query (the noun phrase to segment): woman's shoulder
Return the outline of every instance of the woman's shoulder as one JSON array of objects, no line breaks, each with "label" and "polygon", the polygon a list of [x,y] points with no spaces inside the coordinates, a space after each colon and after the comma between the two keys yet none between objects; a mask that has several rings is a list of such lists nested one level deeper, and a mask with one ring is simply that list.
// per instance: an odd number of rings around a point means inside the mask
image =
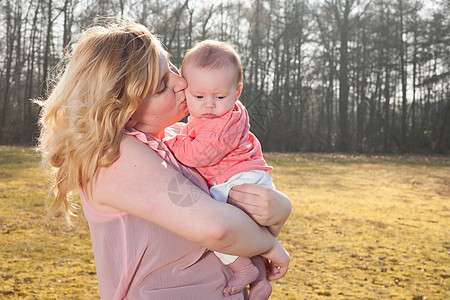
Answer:
[{"label": "woman's shoulder", "polygon": [[120,144],[120,154],[119,159],[126,160],[127,158],[136,159],[136,156],[139,156],[141,158],[147,157],[154,158],[159,157],[152,154],[158,149],[153,149],[158,145],[152,145],[152,143],[157,143],[157,142],[147,139],[146,135],[142,133],[137,135],[131,135],[125,134],[122,138]]},{"label": "woman's shoulder", "polygon": [[98,206],[101,205],[112,207],[120,211],[124,211],[123,207],[117,205],[118,199],[124,199],[123,202],[128,199],[124,191],[132,189],[137,185],[142,184],[146,184],[142,180],[150,175],[152,170],[156,172],[161,166],[162,158],[149,147],[134,137],[129,135],[123,135],[120,144],[120,152],[119,156],[112,164],[103,167],[99,169],[94,185],[91,203]]},{"label": "woman's shoulder", "polygon": [[144,146],[143,143],[145,141],[142,141],[143,137],[140,137],[138,134],[132,133],[133,134],[127,133],[122,136],[120,144],[120,149],[121,155],[123,151],[127,152],[136,148],[140,148],[140,146]]}]

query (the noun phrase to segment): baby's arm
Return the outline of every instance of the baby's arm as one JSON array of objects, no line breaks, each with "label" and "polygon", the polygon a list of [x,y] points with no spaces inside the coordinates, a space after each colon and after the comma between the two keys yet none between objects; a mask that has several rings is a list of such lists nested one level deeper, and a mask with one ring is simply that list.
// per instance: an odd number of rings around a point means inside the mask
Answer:
[{"label": "baby's arm", "polygon": [[214,125],[212,128],[207,125],[209,121],[204,122],[189,132],[183,132],[170,139],[164,141],[165,143],[180,162],[189,167],[203,167],[215,165],[229,153],[238,147],[242,133],[243,128],[237,125],[233,117],[228,119],[215,119],[211,121]]}]

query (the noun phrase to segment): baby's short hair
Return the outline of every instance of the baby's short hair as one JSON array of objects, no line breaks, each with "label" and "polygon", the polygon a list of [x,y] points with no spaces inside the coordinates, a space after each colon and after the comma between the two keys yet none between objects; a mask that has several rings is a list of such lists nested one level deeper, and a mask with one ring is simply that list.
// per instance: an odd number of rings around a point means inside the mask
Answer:
[{"label": "baby's short hair", "polygon": [[242,83],[243,81],[242,64],[239,56],[235,49],[230,45],[224,42],[212,40],[206,40],[199,43],[187,51],[181,67],[181,74],[183,74],[186,67],[188,66],[192,66],[200,68],[207,68],[216,69],[228,66],[232,66],[236,69],[237,83]]}]

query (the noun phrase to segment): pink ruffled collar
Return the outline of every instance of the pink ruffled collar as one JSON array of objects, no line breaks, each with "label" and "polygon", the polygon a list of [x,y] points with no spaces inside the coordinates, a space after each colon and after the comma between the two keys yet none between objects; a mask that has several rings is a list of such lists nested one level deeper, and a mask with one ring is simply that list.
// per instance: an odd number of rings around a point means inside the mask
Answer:
[{"label": "pink ruffled collar", "polygon": [[133,128],[125,128],[124,131],[125,134],[136,137],[139,140],[143,143],[147,145],[157,153],[162,159],[167,160],[168,153],[170,153],[170,151],[164,143],[160,140],[149,134],[146,134]]},{"label": "pink ruffled collar", "polygon": [[[149,134],[146,134],[134,128],[124,128],[124,134],[136,137],[138,140],[147,145],[159,155],[163,160],[174,168],[178,172],[183,175],[190,180],[206,193],[209,194],[209,189],[203,177],[198,173],[194,170],[187,167],[180,163],[172,153],[169,148],[165,145],[163,141]],[[185,126],[185,123],[177,123],[166,129],[165,134],[166,138],[170,138],[174,136],[180,132],[182,127]]]}]

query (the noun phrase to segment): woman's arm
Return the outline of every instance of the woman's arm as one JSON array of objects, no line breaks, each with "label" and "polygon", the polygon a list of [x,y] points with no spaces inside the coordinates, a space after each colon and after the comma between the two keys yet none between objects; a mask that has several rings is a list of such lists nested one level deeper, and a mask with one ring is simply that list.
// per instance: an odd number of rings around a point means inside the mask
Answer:
[{"label": "woman's arm", "polygon": [[281,268],[280,272],[285,273],[289,262],[289,257],[283,248],[267,229],[258,225],[243,212],[235,207],[214,200],[164,162],[156,153],[133,137],[124,136],[120,147],[121,155],[111,166],[101,169],[94,183],[89,197],[93,206],[104,211],[123,211],[147,220],[209,249],[220,251],[224,253],[249,257],[260,254],[272,260]]},{"label": "woman's arm", "polygon": [[291,202],[287,196],[277,190],[254,184],[244,184],[233,187],[229,194],[228,203],[229,203],[243,210],[259,224],[267,227],[272,234],[277,237],[291,212],[292,208]]}]

